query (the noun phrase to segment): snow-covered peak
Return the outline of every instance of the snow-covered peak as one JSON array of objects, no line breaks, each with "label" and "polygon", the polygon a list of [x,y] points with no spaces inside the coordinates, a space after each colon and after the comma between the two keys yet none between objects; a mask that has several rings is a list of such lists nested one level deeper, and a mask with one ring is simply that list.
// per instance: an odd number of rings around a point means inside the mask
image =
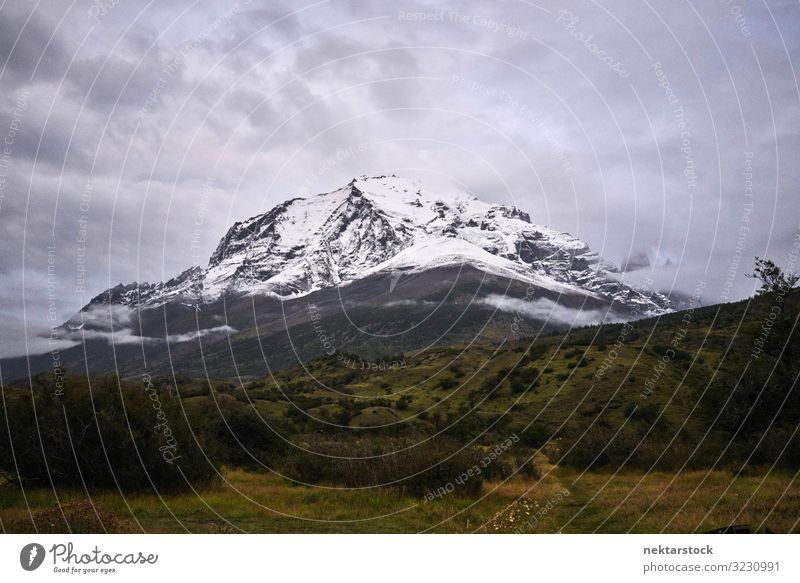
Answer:
[{"label": "snow-covered peak", "polygon": [[428,207],[437,202],[444,203],[449,206],[456,207],[463,204],[475,203],[479,205],[486,206],[475,197],[455,190],[445,190],[434,192],[425,189],[420,181],[406,179],[391,175],[380,175],[376,176],[362,176],[354,178],[350,184],[366,197],[388,211],[394,210],[400,213],[408,213],[408,204],[413,208],[421,208],[420,205]]},{"label": "snow-covered peak", "polygon": [[424,225],[439,219],[458,217],[462,219],[499,218],[520,219],[524,222],[530,222],[530,216],[512,206],[485,203],[473,195],[454,189],[450,189],[433,192],[423,187],[421,183],[392,175],[362,176],[353,179],[350,185],[356,193],[361,195],[389,216],[395,216],[419,225]]},{"label": "snow-covered peak", "polygon": [[420,183],[393,176],[359,176],[340,189],[310,197],[287,200],[267,212],[234,224],[221,240],[205,269],[194,267],[166,283],[121,286],[98,296],[97,301],[156,306],[175,301],[198,303],[214,301],[226,293],[267,293],[283,298],[298,297],[323,288],[337,286],[384,271],[433,269],[444,265],[465,264],[493,274],[523,281],[557,292],[631,301],[632,292],[637,302],[647,304],[649,314],[667,310],[670,302],[658,294],[641,294],[616,282],[610,273],[617,269],[592,252],[586,243],[574,237],[531,222],[530,215],[512,206],[485,203],[466,193],[453,190],[441,193],[429,191]]}]

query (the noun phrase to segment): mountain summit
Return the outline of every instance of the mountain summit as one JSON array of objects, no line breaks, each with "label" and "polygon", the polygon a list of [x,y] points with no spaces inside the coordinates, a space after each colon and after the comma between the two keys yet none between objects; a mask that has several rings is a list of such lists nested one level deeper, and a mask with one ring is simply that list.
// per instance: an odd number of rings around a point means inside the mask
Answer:
[{"label": "mountain summit", "polygon": [[[623,283],[621,272],[577,238],[534,223],[528,214],[513,206],[488,204],[462,192],[436,193],[396,176],[361,176],[334,192],[289,200],[260,215],[234,224],[220,241],[205,267],[196,265],[166,282],[121,284],[98,295],[52,334],[68,346],[59,352],[60,363],[69,370],[136,375],[143,372],[231,378],[265,375],[276,369],[297,366],[321,355],[348,354],[381,363],[386,355],[417,354],[440,347],[478,343],[498,344],[519,336],[532,338],[589,324],[646,317],[671,311],[670,301],[660,293],[640,290]],[[10,379],[53,368],[51,354],[3,361],[3,369]]]},{"label": "mountain summit", "polygon": [[669,300],[661,294],[638,291],[616,280],[617,268],[591,251],[588,245],[575,237],[532,223],[529,214],[511,206],[488,204],[466,193],[435,193],[427,191],[420,184],[394,176],[360,176],[338,190],[306,198],[289,199],[265,213],[234,224],[222,238],[205,268],[195,266],[164,283],[136,283],[114,287],[97,296],[87,305],[114,304],[152,308],[175,302],[193,306],[216,302],[222,295],[261,294],[285,300],[301,297],[323,289],[344,286],[361,279],[383,273],[391,274],[394,284],[403,275],[452,266],[472,267],[486,274],[520,282],[561,295],[580,296],[616,303],[621,312],[633,310],[641,316],[663,313],[671,309]]}]

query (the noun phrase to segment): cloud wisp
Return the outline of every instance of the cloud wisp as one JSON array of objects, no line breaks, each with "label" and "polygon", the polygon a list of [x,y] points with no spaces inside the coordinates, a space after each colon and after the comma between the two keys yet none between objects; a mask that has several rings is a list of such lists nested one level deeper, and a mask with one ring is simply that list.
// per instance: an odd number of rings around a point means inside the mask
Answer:
[{"label": "cloud wisp", "polygon": [[491,294],[483,298],[479,299],[478,302],[508,313],[514,314],[530,320],[543,321],[561,326],[578,327],[603,323],[617,322],[622,321],[621,316],[612,313],[607,310],[598,310],[575,308],[564,306],[548,298],[540,298],[533,301],[510,297],[499,294]]}]

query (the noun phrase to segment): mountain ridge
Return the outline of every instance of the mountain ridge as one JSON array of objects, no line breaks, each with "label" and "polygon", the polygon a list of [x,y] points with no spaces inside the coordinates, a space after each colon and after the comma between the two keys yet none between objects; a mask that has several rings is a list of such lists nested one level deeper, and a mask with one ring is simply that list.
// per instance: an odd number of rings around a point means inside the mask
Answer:
[{"label": "mountain ridge", "polygon": [[81,311],[103,303],[153,308],[174,302],[200,307],[228,294],[260,294],[284,300],[301,297],[325,288],[347,285],[360,278],[383,272],[399,275],[447,265],[469,264],[487,273],[521,281],[553,292],[616,301],[623,311],[631,309],[643,316],[670,312],[673,306],[664,294],[637,290],[616,279],[618,268],[595,253],[580,239],[532,222],[530,214],[514,206],[485,203],[464,192],[430,193],[419,184],[393,175],[359,176],[340,189],[306,198],[291,198],[266,212],[234,223],[221,239],[205,267],[194,265],[166,282],[121,284],[96,295]]},{"label": "mountain ridge", "polygon": [[[496,343],[518,337],[532,338],[585,325],[637,319],[669,313],[674,308],[664,295],[624,284],[619,270],[574,236],[536,224],[528,213],[514,206],[485,203],[464,192],[431,193],[415,183],[392,176],[363,176],[334,191],[307,198],[292,198],[261,214],[234,223],[223,236],[205,266],[193,266],[165,282],[120,284],[99,294],[48,336],[63,342],[58,361],[66,368],[127,375],[171,371],[197,375],[199,365],[209,374],[227,378],[265,374],[270,370],[293,366],[334,350],[376,359],[386,354],[415,353],[433,346],[463,343]],[[49,354],[3,361],[3,372],[14,378],[53,367]]]}]

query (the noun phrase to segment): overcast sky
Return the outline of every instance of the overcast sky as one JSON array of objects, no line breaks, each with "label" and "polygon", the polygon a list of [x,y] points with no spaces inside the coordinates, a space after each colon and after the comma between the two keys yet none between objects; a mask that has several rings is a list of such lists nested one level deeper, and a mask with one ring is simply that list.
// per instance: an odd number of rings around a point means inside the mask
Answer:
[{"label": "overcast sky", "polygon": [[496,2],[319,1],[161,2],[27,0],[0,4],[0,189],[1,356],[42,349],[35,335],[48,326],[50,313],[60,323],[100,291],[121,282],[167,279],[194,263],[204,264],[230,223],[267,210],[284,199],[337,189],[356,175],[395,172],[431,186],[454,184],[488,201],[514,204],[531,213],[533,221],[576,234],[618,265],[633,257],[642,268],[627,277],[653,277],[662,288],[690,292],[704,280],[706,304],[750,296],[754,283],[744,277],[758,254],[789,267],[800,218],[800,95],[795,67],[799,67],[800,7],[797,2],[706,1]]}]

